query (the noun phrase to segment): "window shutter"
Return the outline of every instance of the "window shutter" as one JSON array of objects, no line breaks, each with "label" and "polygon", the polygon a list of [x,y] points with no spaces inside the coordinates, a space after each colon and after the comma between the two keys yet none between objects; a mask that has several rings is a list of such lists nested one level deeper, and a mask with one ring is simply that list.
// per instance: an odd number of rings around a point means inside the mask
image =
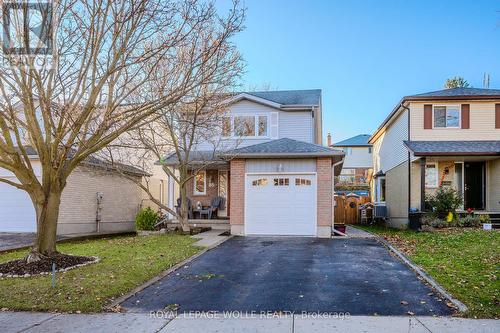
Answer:
[{"label": "window shutter", "polygon": [[461,107],[461,128],[464,129],[469,129],[470,127],[470,104],[462,104]]},{"label": "window shutter", "polygon": [[500,104],[495,104],[495,128],[500,129]]},{"label": "window shutter", "polygon": [[424,129],[432,129],[432,106],[431,104],[428,104],[424,105]]},{"label": "window shutter", "polygon": [[278,112],[272,112],[270,115],[270,135],[271,139],[277,139],[279,134],[278,133]]}]

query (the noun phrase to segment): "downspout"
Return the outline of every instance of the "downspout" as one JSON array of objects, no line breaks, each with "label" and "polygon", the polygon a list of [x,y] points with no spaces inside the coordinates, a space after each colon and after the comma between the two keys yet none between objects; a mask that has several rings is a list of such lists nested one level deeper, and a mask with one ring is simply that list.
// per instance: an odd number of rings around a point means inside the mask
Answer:
[{"label": "downspout", "polygon": [[335,167],[344,163],[345,156],[338,162],[333,164],[332,167],[332,204],[331,202],[332,210],[332,217],[331,230],[331,234],[333,235],[335,231],[334,227],[335,213],[334,215],[335,207],[335,200],[334,196],[335,190]]}]

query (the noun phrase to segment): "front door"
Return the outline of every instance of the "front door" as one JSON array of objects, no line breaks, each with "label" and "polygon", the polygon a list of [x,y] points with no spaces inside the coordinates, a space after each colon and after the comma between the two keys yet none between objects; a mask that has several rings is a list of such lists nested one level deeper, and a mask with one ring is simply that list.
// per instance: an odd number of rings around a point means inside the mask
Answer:
[{"label": "front door", "polygon": [[465,162],[464,165],[465,172],[464,175],[464,209],[468,209],[471,208],[477,210],[485,210],[485,204],[485,162]]}]

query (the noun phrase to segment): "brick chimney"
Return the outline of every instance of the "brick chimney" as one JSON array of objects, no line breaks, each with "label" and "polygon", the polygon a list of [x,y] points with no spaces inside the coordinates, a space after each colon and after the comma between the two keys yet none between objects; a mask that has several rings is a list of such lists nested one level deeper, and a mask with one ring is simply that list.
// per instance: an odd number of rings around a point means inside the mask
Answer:
[{"label": "brick chimney", "polygon": [[327,136],[327,147],[330,147],[332,144],[331,140],[331,136],[330,131]]}]

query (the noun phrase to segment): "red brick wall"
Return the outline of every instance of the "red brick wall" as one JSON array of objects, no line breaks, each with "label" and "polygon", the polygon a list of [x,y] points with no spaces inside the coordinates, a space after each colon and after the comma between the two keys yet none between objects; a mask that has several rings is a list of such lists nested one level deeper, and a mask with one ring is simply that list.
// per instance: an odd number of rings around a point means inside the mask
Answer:
[{"label": "red brick wall", "polygon": [[203,206],[209,206],[213,198],[218,196],[218,170],[206,170],[206,195],[194,195],[194,178],[190,179],[187,184],[187,195],[191,200],[193,207],[199,200]]},{"label": "red brick wall", "polygon": [[330,226],[332,222],[333,217],[332,213],[333,211],[332,196],[332,165],[331,158],[317,158],[317,189],[318,193],[317,202],[317,226]]},{"label": "red brick wall", "polygon": [[231,176],[230,181],[230,217],[230,221],[231,225],[244,225],[244,203],[245,181],[245,159],[235,159],[230,161],[230,172]]}]

